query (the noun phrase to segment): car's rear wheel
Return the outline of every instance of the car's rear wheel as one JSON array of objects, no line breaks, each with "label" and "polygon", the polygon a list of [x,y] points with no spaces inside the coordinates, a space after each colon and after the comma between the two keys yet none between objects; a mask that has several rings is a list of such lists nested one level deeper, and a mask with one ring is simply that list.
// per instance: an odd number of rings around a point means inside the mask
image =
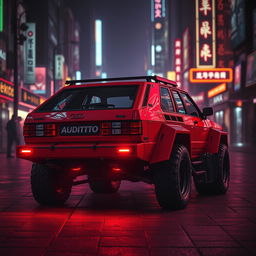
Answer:
[{"label": "car's rear wheel", "polygon": [[92,191],[96,193],[112,193],[117,192],[120,186],[121,182],[120,180],[113,181],[113,180],[89,179],[89,185]]},{"label": "car's rear wheel", "polygon": [[229,186],[230,174],[230,168],[229,155],[228,148],[225,144],[221,144],[219,147],[218,153],[212,155],[207,167],[207,173],[211,179],[210,181],[202,182],[198,182],[197,179],[194,180],[195,186],[199,194],[225,194],[227,191]]},{"label": "car's rear wheel", "polygon": [[33,164],[31,172],[31,184],[32,192],[34,197],[37,202],[43,205],[60,205],[64,203],[68,198],[70,196],[72,185],[73,180],[71,176],[66,172],[57,171],[50,168],[44,165],[40,164]]},{"label": "car's rear wheel", "polygon": [[157,199],[161,207],[165,209],[172,209],[176,210],[185,208],[189,201],[191,192],[191,164],[189,154],[185,146],[181,145],[175,145],[171,155],[170,160],[161,163],[154,167],[154,171],[153,173],[154,177],[155,189]]}]

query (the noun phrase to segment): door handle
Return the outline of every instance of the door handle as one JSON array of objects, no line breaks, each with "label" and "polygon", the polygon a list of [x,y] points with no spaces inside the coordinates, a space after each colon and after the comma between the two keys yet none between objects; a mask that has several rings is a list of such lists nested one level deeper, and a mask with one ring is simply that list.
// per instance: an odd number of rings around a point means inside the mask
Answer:
[{"label": "door handle", "polygon": [[194,123],[193,121],[194,125],[198,124],[198,121],[194,121]]}]

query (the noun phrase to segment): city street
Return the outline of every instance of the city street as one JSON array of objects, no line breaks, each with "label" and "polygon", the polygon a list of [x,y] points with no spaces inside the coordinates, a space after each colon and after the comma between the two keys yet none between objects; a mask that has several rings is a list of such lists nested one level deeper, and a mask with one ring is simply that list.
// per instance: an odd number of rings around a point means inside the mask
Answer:
[{"label": "city street", "polygon": [[64,207],[42,207],[35,202],[30,192],[30,162],[16,158],[6,159],[4,154],[0,155],[1,166],[0,177],[0,256],[15,255],[44,255],[48,256],[61,255],[88,255],[135,256],[202,255],[206,256],[215,255],[228,255],[232,256],[241,255],[256,255],[256,190],[255,153],[232,152],[231,156],[232,174],[231,185],[227,194],[223,196],[199,196],[193,188],[192,201],[185,210],[177,211],[164,211],[159,207],[155,198],[153,186],[142,183],[123,182],[118,193],[114,194],[93,194],[86,184],[74,187],[70,198]]}]

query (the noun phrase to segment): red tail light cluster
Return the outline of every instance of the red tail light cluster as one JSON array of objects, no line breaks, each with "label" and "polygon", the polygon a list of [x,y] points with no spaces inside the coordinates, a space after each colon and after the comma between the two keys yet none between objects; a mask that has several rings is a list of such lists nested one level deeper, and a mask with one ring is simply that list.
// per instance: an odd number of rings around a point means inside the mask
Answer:
[{"label": "red tail light cluster", "polygon": [[56,136],[56,125],[54,124],[25,124],[23,133],[24,137],[35,137],[52,136]]},{"label": "red tail light cluster", "polygon": [[104,135],[141,135],[142,133],[142,125],[141,121],[114,121],[110,122],[106,121],[108,122],[102,122],[101,127],[101,134]]}]

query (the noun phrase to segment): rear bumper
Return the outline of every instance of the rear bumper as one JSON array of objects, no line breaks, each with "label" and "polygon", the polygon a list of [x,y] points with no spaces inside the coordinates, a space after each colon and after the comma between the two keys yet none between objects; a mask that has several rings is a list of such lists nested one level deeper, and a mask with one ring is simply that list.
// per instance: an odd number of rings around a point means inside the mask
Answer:
[{"label": "rear bumper", "polygon": [[[16,151],[17,157],[35,162],[40,162],[49,160],[72,159],[102,159],[116,159],[114,160],[123,159],[136,159],[144,161],[150,161],[150,159],[155,143],[148,142],[150,143],[141,143],[119,144],[120,145],[114,144],[65,144],[51,145],[41,144],[27,145],[17,146]],[[129,148],[131,152],[119,152],[118,150],[122,148]]]}]

